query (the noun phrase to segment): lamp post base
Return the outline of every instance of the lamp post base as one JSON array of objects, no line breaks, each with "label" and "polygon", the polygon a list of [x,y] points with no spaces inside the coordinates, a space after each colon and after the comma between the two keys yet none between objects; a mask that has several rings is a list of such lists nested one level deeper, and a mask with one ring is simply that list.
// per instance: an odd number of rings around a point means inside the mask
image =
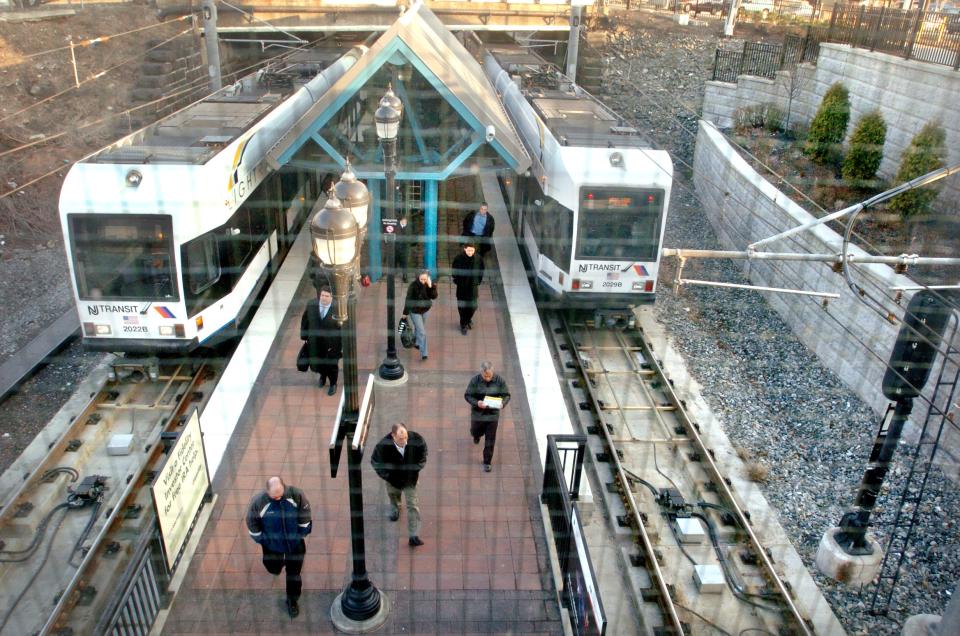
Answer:
[{"label": "lamp post base", "polygon": [[405,370],[402,364],[397,360],[392,361],[385,359],[378,368],[378,379],[390,382],[397,382],[402,380],[406,380]]},{"label": "lamp post base", "polygon": [[355,620],[346,616],[343,609],[344,595],[349,595],[353,593],[352,589],[348,587],[345,591],[335,597],[331,609],[331,619],[335,627],[342,632],[352,634],[361,634],[373,632],[380,628],[387,620],[390,609],[389,597],[372,587],[373,593],[378,597],[379,607],[370,617],[362,620]]}]

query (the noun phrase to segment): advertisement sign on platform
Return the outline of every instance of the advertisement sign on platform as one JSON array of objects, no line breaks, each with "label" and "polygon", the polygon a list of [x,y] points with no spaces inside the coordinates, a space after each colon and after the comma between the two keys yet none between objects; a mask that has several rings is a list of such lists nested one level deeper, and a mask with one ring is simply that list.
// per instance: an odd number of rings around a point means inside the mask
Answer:
[{"label": "advertisement sign on platform", "polygon": [[176,442],[170,450],[166,462],[156,478],[152,488],[153,497],[168,567],[173,570],[192,527],[194,520],[209,486],[209,479],[199,419],[198,411],[194,410]]}]

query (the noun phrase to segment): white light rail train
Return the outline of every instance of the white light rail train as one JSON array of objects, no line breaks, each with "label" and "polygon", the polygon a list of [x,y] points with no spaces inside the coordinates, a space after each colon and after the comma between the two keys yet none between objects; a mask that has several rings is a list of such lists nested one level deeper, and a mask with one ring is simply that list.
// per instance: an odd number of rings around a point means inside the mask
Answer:
[{"label": "white light rail train", "polygon": [[181,354],[234,337],[267,281],[275,274],[320,192],[319,175],[300,169],[271,170],[262,159],[269,148],[363,54],[360,47],[348,51],[315,49],[295,53],[123,139],[75,164],[65,178],[60,197],[60,216],[84,345],[87,349],[153,355],[162,353]]},{"label": "white light rail train", "polygon": [[653,149],[636,130],[538,56],[515,45],[488,45],[483,57],[484,67],[533,160],[529,174],[518,176],[503,171],[499,180],[513,227],[534,274],[538,289],[560,308],[593,311],[597,325],[625,327],[633,322],[632,307],[654,301],[674,166],[667,152]]}]

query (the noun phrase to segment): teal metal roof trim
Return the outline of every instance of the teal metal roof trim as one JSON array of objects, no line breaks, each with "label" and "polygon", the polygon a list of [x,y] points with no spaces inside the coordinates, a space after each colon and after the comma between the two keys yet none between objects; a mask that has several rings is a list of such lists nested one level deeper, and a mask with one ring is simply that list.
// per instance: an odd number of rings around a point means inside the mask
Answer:
[{"label": "teal metal roof trim", "polygon": [[285,164],[303,145],[313,139],[321,129],[380,68],[396,55],[403,57],[419,70],[472,128],[482,143],[486,141],[486,129],[491,125],[496,134],[489,144],[508,165],[518,173],[527,170],[531,160],[503,108],[495,89],[487,79],[481,66],[432,12],[420,2],[415,2],[329,90],[325,92],[274,146],[267,155],[267,161],[276,166]]}]

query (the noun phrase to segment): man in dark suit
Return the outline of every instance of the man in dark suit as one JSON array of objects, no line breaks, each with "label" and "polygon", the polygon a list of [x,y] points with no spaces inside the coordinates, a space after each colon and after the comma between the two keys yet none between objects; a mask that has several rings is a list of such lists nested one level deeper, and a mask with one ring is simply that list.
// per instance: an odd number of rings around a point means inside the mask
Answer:
[{"label": "man in dark suit", "polygon": [[495,224],[493,216],[488,211],[488,207],[486,203],[482,203],[478,211],[472,212],[464,218],[462,226],[462,235],[465,237],[474,237],[473,241],[477,246],[479,254],[483,259],[490,250],[492,246],[492,240]]},{"label": "man in dark suit", "polygon": [[399,520],[401,496],[406,499],[408,519],[409,545],[413,548],[424,544],[418,536],[421,524],[416,487],[418,482],[419,472],[424,468],[427,457],[427,446],[423,438],[416,432],[408,431],[403,423],[396,423],[391,427],[391,432],[378,442],[374,450],[371,461],[375,471],[385,482],[391,506],[390,521]]},{"label": "man in dark suit", "polygon": [[308,361],[310,369],[320,374],[318,386],[322,388],[329,379],[328,395],[335,395],[338,376],[338,362],[342,354],[342,344],[340,328],[334,317],[335,314],[332,293],[329,287],[323,287],[319,290],[317,302],[309,301],[301,319],[300,338],[308,343]]}]

